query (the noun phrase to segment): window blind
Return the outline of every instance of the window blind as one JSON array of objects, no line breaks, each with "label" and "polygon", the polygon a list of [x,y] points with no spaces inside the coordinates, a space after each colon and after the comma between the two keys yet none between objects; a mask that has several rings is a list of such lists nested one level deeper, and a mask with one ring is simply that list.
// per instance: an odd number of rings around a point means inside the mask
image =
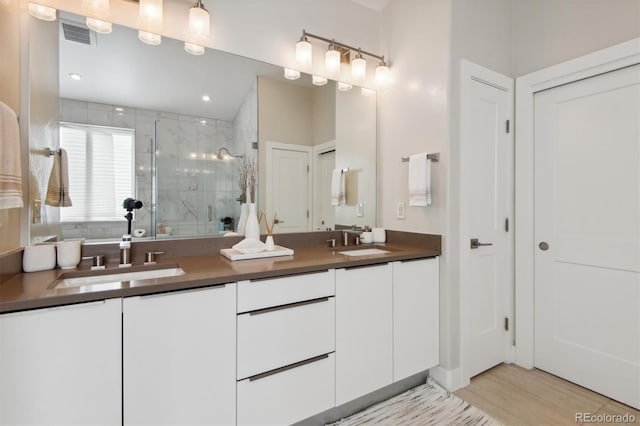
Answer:
[{"label": "window blind", "polygon": [[122,202],[126,198],[135,196],[134,177],[134,153],[135,133],[134,129],[124,129],[68,123],[60,123],[60,146],[68,152],[69,193],[74,206],[59,209],[61,222],[111,221],[122,220],[124,213]]}]

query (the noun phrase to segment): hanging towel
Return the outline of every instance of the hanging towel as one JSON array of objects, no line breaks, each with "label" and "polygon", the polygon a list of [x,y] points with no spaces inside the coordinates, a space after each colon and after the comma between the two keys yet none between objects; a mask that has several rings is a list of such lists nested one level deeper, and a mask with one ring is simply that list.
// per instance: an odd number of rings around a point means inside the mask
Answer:
[{"label": "hanging towel", "polygon": [[68,207],[72,205],[69,195],[68,164],[67,152],[63,149],[60,149],[58,153],[55,154],[52,168],[49,180],[45,204],[56,207]]},{"label": "hanging towel", "polygon": [[334,169],[332,173],[331,190],[331,205],[336,206],[346,203],[346,186],[344,174],[342,169]]},{"label": "hanging towel", "polygon": [[15,112],[4,103],[0,102],[0,209],[19,208],[23,208],[22,187],[21,154],[18,121]]},{"label": "hanging towel", "polygon": [[409,161],[409,206],[419,206],[424,207],[431,204],[431,160],[427,158],[427,153],[420,153],[422,154],[411,155]]}]

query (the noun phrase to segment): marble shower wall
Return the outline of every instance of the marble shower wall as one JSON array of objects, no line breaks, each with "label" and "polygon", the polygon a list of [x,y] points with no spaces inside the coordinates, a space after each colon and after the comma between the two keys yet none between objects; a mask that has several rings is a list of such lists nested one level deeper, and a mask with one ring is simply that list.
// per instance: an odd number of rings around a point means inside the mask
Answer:
[{"label": "marble shower wall", "polygon": [[[220,147],[226,147],[233,153],[244,153],[244,146],[236,146],[234,139],[234,124],[229,121],[124,107],[122,111],[115,111],[116,106],[66,99],[61,99],[61,120],[76,123],[128,128],[135,128],[135,192],[132,196],[144,202],[144,207],[134,213],[134,229],[144,229],[150,236],[152,225],[151,207],[152,195],[152,149],[154,135],[157,129],[156,157],[157,175],[157,213],[156,224],[172,231],[165,237],[179,237],[211,235],[218,235],[218,224],[223,217],[240,215],[235,210],[236,204],[235,199],[240,195],[237,186],[237,169],[240,160],[219,161],[214,157]],[[61,224],[63,238],[83,237],[91,239],[102,239],[119,238],[126,232],[126,222],[123,217],[122,221]]]}]

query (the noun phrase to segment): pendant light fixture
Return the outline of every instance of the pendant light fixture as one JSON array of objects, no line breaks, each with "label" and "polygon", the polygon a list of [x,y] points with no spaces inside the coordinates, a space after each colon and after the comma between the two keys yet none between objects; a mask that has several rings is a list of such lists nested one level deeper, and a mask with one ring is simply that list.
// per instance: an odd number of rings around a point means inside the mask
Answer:
[{"label": "pendant light fixture", "polygon": [[284,77],[289,80],[296,80],[300,78],[300,73],[299,71],[287,68],[284,68]]},{"label": "pendant light fixture", "polygon": [[328,73],[335,74],[339,73],[341,64],[341,53],[336,48],[335,42],[333,40],[325,54],[325,67]]},{"label": "pendant light fixture", "polygon": [[317,75],[313,75],[312,78],[312,84],[316,85],[317,86],[322,86],[327,84],[328,80],[326,77],[319,76]]},{"label": "pendant light fixture", "polygon": [[312,47],[311,43],[307,39],[305,31],[303,29],[303,34],[299,40],[296,44],[296,63],[301,66],[311,66],[312,62]]},{"label": "pendant light fixture", "polygon": [[82,0],[82,10],[88,15],[86,19],[86,25],[95,32],[103,34],[108,34],[112,32],[112,26],[111,22],[104,21],[109,17],[110,11],[110,0]]},{"label": "pendant light fixture", "polygon": [[377,86],[383,89],[388,88],[391,83],[391,79],[390,70],[383,59],[377,67],[375,71],[375,82]]},{"label": "pendant light fixture", "polygon": [[57,14],[57,10],[54,8],[30,2],[28,5],[28,10],[30,15],[41,20],[48,21],[55,21]]},{"label": "pendant light fixture", "polygon": [[139,39],[147,44],[153,45],[157,45],[161,43],[161,36],[158,34],[161,32],[163,24],[163,0],[139,0],[139,14],[138,18],[139,32]]},{"label": "pendant light fixture", "polygon": [[203,55],[205,50],[203,45],[210,35],[210,14],[204,6],[201,0],[197,0],[191,8],[189,12],[188,30],[190,41],[185,41],[185,51],[194,55]]}]

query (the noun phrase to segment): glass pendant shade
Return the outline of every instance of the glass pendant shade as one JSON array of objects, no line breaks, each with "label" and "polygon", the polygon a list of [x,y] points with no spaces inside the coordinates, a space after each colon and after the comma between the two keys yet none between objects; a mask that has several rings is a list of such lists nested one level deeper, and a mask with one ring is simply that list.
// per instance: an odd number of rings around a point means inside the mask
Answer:
[{"label": "glass pendant shade", "polygon": [[200,39],[209,37],[210,33],[210,16],[208,11],[204,7],[200,0],[189,10],[189,31],[190,35]]},{"label": "glass pendant shade", "polygon": [[186,42],[185,43],[184,48],[186,52],[187,52],[193,55],[199,56],[204,54],[206,49],[202,46],[197,44]]},{"label": "glass pendant shade", "polygon": [[310,66],[312,63],[312,45],[307,40],[305,36],[301,40],[296,43],[296,64],[304,66]]},{"label": "glass pendant shade", "polygon": [[312,78],[312,83],[317,86],[322,86],[328,83],[328,79],[325,77],[315,75],[313,75]]},{"label": "glass pendant shade", "polygon": [[108,17],[110,12],[110,0],[82,0],[82,10],[87,14],[99,19],[104,19]]},{"label": "glass pendant shade", "polygon": [[142,31],[152,33],[158,33],[162,30],[163,22],[163,0],[139,0],[139,11],[138,20],[139,27]]},{"label": "glass pendant shade", "polygon": [[112,32],[112,23],[92,18],[86,17],[86,24],[89,28],[97,33],[108,34]]},{"label": "glass pendant shade", "polygon": [[146,44],[153,45],[153,46],[158,45],[161,43],[161,36],[157,34],[153,33],[147,32],[140,30],[138,34],[139,39]]},{"label": "glass pendant shade", "polygon": [[284,68],[284,77],[289,80],[296,80],[300,78],[300,73],[299,71],[287,68]]},{"label": "glass pendant shade", "polygon": [[352,73],[352,78],[356,80],[363,80],[366,75],[366,60],[362,58],[362,55],[358,54],[355,59],[351,61]]},{"label": "glass pendant shade", "polygon": [[347,83],[342,82],[338,82],[338,90],[343,91],[349,91],[352,89],[352,85]]},{"label": "glass pendant shade", "polygon": [[341,55],[339,51],[335,49],[330,48],[325,54],[325,67],[328,72],[333,74],[340,72],[341,60]]},{"label": "glass pendant shade", "polygon": [[388,88],[391,83],[391,76],[389,67],[382,62],[376,69],[375,74],[375,82],[378,87],[383,88]]},{"label": "glass pendant shade", "polygon": [[54,8],[30,2],[28,6],[29,14],[34,17],[46,21],[55,21],[56,19],[57,10]]}]

